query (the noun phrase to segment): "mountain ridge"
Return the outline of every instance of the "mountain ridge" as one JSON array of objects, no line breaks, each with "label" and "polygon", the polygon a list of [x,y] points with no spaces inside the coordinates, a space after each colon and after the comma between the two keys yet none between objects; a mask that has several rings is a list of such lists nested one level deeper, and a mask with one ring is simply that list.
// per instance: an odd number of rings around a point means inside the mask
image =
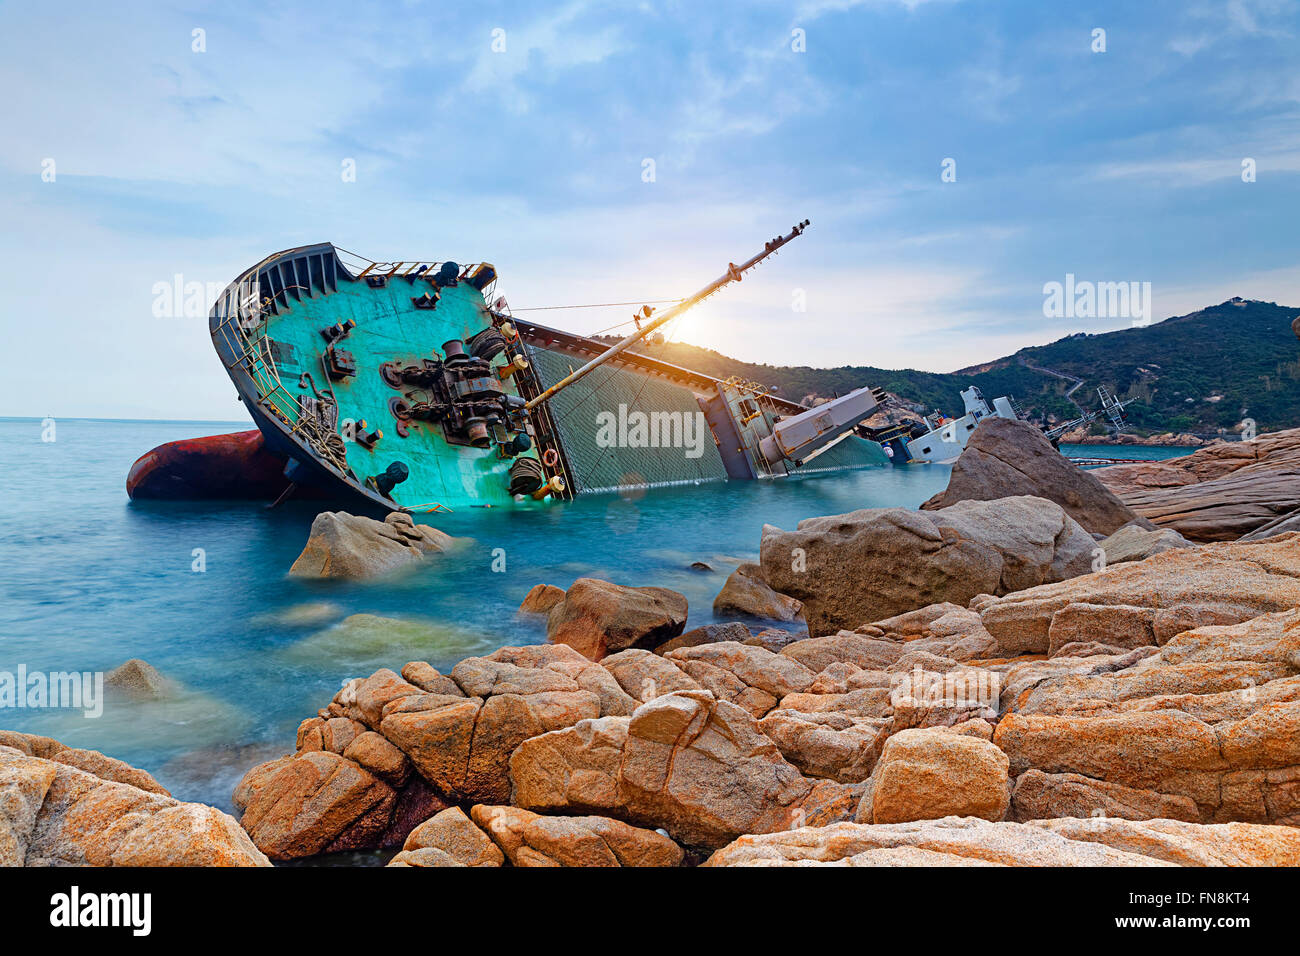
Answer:
[{"label": "mountain ridge", "polygon": [[1300,346],[1291,325],[1300,308],[1236,298],[1201,310],[1143,326],[1100,333],[1073,333],[1046,345],[1025,347],[1011,354],[948,373],[858,365],[823,369],[741,362],[711,349],[671,342],[637,347],[645,354],[722,378],[732,375],[776,387],[780,395],[794,400],[839,395],[866,384],[884,388],[920,410],[936,409],[950,416],[962,413],[960,390],[976,384],[988,399],[1005,394],[1014,397],[1034,422],[1053,423],[1069,420],[1098,405],[1096,388],[1103,385],[1118,397],[1137,399],[1125,412],[1137,433],[1186,432],[1208,434],[1239,429],[1244,418],[1252,418],[1260,431],[1300,426]]}]

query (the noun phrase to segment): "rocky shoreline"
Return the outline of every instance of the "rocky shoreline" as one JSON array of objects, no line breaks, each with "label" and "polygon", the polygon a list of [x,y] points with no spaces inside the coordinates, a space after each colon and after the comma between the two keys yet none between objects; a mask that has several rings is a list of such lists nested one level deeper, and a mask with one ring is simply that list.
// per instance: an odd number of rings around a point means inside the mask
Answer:
[{"label": "rocky shoreline", "polygon": [[[418,660],[352,678],[300,726],[290,752],[249,769],[233,795],[239,821],[206,806],[176,802],[144,771],[42,738],[0,733],[0,809],[0,860],[11,863],[258,865],[350,850],[389,850],[393,866],[1072,865],[1300,865],[1300,530],[1199,543],[1146,517],[1092,473],[1074,470],[1028,425],[991,418],[979,426],[946,491],[920,510],[870,509],[762,530],[761,563],[738,568],[714,602],[719,623],[685,632],[686,598],[668,589],[580,579],[566,589],[539,583],[519,609],[546,629],[546,642],[463,659],[445,674]],[[313,570],[374,566],[352,553],[381,536],[385,570],[419,561],[447,544],[400,525],[335,515],[309,545]],[[1283,447],[1292,433],[1259,437],[1264,449]]]},{"label": "rocky shoreline", "polygon": [[1232,541],[1248,536],[1258,538],[1300,528],[1300,428],[1261,435],[1250,441],[1214,444],[1179,458],[1111,466],[1095,472],[1100,481],[1137,514],[1162,527],[1172,528],[1193,541]]},{"label": "rocky shoreline", "polygon": [[1086,428],[1076,428],[1062,434],[1059,440],[1063,444],[1104,446],[1169,447],[1184,447],[1193,449],[1205,446],[1220,439],[1206,439],[1194,434],[1169,432],[1142,436],[1130,433],[1122,433],[1118,435],[1094,435]]}]

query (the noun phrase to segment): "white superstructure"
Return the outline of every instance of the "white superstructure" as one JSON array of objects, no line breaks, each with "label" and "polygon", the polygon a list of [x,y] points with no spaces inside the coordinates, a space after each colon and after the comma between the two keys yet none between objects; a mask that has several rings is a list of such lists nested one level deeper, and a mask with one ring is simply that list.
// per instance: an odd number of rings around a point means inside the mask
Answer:
[{"label": "white superstructure", "polygon": [[1018,420],[1018,414],[1011,400],[1005,396],[995,399],[991,409],[978,387],[972,386],[961,392],[966,414],[960,418],[943,421],[936,415],[926,420],[932,426],[930,431],[908,442],[908,451],[912,460],[944,463],[952,461],[959,457],[980,420],[991,415]]}]

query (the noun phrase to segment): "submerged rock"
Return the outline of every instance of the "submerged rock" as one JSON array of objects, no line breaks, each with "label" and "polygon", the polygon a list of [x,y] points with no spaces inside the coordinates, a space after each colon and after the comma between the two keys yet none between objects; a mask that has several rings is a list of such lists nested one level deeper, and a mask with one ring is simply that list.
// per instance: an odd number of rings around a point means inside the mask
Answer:
[{"label": "submerged rock", "polygon": [[531,589],[522,601],[517,613],[524,615],[532,614],[539,615],[546,615],[559,603],[564,599],[565,593],[563,589],[553,585],[545,584],[538,584]]},{"label": "submerged rock", "polygon": [[178,684],[160,673],[157,669],[142,659],[135,658],[127,661],[105,674],[104,679],[104,687],[120,694],[129,699],[136,700],[164,700],[174,696],[180,688]]},{"label": "submerged rock", "polygon": [[365,579],[379,576],[417,564],[429,554],[445,552],[455,544],[456,539],[429,526],[414,524],[409,514],[394,511],[383,522],[342,512],[321,512],[313,521],[309,538],[303,551],[290,568],[289,574],[294,577]]},{"label": "submerged rock", "polygon": [[632,647],[652,648],[682,634],[688,611],[687,599],[677,592],[661,587],[628,587],[594,578],[578,578],[548,615],[548,641],[554,644],[566,644],[593,661]]},{"label": "submerged rock", "polygon": [[255,615],[249,622],[256,626],[267,627],[305,627],[322,625],[342,617],[345,612],[342,607],[331,602],[320,601],[300,603],[275,611]]},{"label": "submerged rock", "polygon": [[1047,499],[1058,504],[1087,531],[1111,534],[1140,518],[1090,471],[1080,469],[1059,453],[1038,428],[1027,422],[991,416],[980,422],[953,468],[947,489],[921,505],[923,510],[942,509],[963,501],[990,501],[1013,495],[1027,495]]},{"label": "submerged rock", "polygon": [[49,733],[68,742],[67,747],[80,745],[112,751],[136,747],[143,740],[156,749],[191,750],[227,741],[242,734],[250,722],[249,714],[239,706],[218,696],[195,688],[160,672],[143,660],[132,659],[105,674],[103,682],[102,715],[89,721],[76,709],[51,709],[43,719],[42,726]]},{"label": "submerged rock", "polygon": [[315,632],[275,652],[289,663],[317,667],[326,664],[345,674],[368,673],[395,660],[468,655],[483,647],[482,635],[453,626],[415,619],[400,619],[364,613],[350,615],[332,626]]},{"label": "submerged rock", "polygon": [[802,600],[810,634],[817,637],[944,601],[963,606],[980,594],[999,595],[1090,572],[1095,541],[1059,505],[1039,497],[1013,497],[990,501],[965,501],[939,511],[915,512],[901,508],[861,510],[844,515],[805,519],[793,533],[765,525],[761,543],[764,578],[782,592]]}]

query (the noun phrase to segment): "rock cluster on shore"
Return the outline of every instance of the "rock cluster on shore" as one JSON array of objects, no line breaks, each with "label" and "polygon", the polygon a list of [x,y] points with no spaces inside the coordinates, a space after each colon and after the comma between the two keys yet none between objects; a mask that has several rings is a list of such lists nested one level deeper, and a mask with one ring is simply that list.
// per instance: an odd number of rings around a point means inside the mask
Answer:
[{"label": "rock cluster on shore", "polygon": [[1192,541],[1231,541],[1249,534],[1262,536],[1300,529],[1300,428],[1260,435],[1252,441],[1216,442],[1183,457],[1107,467],[1096,471],[1097,477],[1135,512],[1161,527],[1173,529]]},{"label": "rock cluster on shore", "polygon": [[1080,426],[1065,432],[1059,438],[1060,444],[1105,445],[1131,445],[1198,448],[1206,444],[1206,440],[1194,434],[1169,432],[1142,436],[1130,433],[1093,435],[1088,426]]},{"label": "rock cluster on shore", "polygon": [[972,434],[964,451],[954,464],[947,488],[921,505],[923,511],[947,508],[960,502],[1001,500],[1011,494],[1032,495],[1055,502],[1087,532],[1109,535],[1134,521],[1151,528],[1092,473],[1078,468],[1060,454],[1039,429],[1027,422],[994,416],[983,419]]},{"label": "rock cluster on shore", "polygon": [[[967,498],[934,510],[873,509],[803,521],[795,532],[764,528],[760,563],[745,574],[772,609],[759,585],[800,604],[809,632],[753,633],[735,621],[685,631],[686,599],[672,591],[581,579],[567,590],[538,585],[520,612],[545,615],[550,642],[463,659],[444,674],[422,660],[352,679],[299,727],[293,752],[249,769],[233,794],[243,830],[213,809],[175,802],[141,770],[34,738],[0,737],[0,850],[31,862],[138,862],[173,855],[182,862],[291,860],[339,850],[390,849],[394,866],[965,865],[1300,865],[1300,530],[1253,540],[1198,543],[1136,521],[1110,528],[1111,502],[1085,482],[1065,504],[1035,494],[1056,464],[1045,458],[993,499]],[[112,791],[100,830],[70,831],[66,782]],[[979,455],[1009,461],[992,440]]]},{"label": "rock cluster on shore", "polygon": [[73,749],[49,738],[0,730],[0,866],[266,866],[270,863],[233,818],[211,807],[176,800],[147,773],[94,751]]},{"label": "rock cluster on shore", "polygon": [[[607,645],[596,662],[565,642],[509,649],[461,661],[446,675],[419,661],[353,681],[299,730],[297,752],[251,770],[235,794],[247,830],[266,855],[283,860],[348,846],[399,849],[394,866],[899,864],[1118,865],[1300,865],[1300,534],[1200,547],[1137,527],[1113,536],[1114,553],[1137,557],[1091,570],[1096,541],[1052,501],[1023,497],[959,505],[917,517],[933,530],[904,561],[897,546],[887,559],[908,570],[953,548],[960,558],[936,602],[931,578],[897,575],[887,605],[875,605],[859,582],[874,551],[850,543],[881,520],[870,512],[817,520],[798,540],[824,583],[801,592],[814,634],[778,647],[716,639],[658,648]],[[653,593],[635,596],[648,634],[672,603]],[[999,568],[988,582],[966,563],[969,551]],[[568,595],[535,590],[554,619]],[[972,574],[980,584],[975,595],[956,586]],[[618,592],[598,590],[604,609]]]}]

